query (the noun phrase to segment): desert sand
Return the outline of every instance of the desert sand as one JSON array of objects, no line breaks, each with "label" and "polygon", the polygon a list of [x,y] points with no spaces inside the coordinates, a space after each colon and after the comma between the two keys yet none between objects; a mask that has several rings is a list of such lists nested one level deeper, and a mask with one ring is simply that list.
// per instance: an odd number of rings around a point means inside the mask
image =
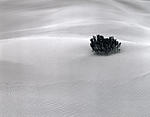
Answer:
[{"label": "desert sand", "polygon": [[[149,9],[150,1],[146,0],[136,0],[132,1],[128,0],[66,0],[10,0],[0,0],[0,117],[149,117],[150,115],[150,31],[150,7]],[[121,51],[120,53],[109,56],[97,56],[93,54],[89,45],[91,36],[97,34],[101,34],[107,37],[109,36],[113,36],[122,42]]]}]

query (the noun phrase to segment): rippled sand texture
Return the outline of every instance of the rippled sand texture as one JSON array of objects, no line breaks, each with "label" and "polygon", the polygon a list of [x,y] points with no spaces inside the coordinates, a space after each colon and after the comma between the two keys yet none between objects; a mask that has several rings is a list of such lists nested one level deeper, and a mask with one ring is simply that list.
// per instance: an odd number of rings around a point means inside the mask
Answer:
[{"label": "rippled sand texture", "polygon": [[[73,0],[10,0],[0,0],[0,117],[149,117],[150,115],[150,32],[150,0]],[[122,42],[121,52],[111,56],[97,56],[93,55],[89,46],[89,42],[90,36],[99,33],[108,36],[113,35]]]}]

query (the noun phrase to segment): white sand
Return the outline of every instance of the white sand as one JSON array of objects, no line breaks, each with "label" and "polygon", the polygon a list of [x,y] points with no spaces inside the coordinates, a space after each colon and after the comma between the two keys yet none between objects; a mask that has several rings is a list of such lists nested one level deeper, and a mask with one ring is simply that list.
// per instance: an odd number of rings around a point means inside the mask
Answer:
[{"label": "white sand", "polygon": [[[78,0],[74,1],[68,0],[28,0],[24,1],[16,0],[0,0],[0,84],[0,117],[149,117],[150,115],[150,39],[149,41],[150,33],[149,9],[150,1],[138,0],[133,1],[125,0],[109,0],[105,1],[99,0]],[[94,56],[89,46],[89,42],[90,36],[99,33],[108,36],[114,35],[117,38],[122,42],[121,52],[111,56]]]}]

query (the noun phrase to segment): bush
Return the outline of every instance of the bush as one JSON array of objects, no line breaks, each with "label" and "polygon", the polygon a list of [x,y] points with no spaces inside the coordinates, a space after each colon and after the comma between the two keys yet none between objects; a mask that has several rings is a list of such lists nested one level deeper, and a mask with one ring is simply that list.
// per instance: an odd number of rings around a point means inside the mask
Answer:
[{"label": "bush", "polygon": [[90,40],[91,41],[90,45],[94,53],[98,55],[108,55],[120,52],[120,49],[119,49],[121,45],[121,42],[119,42],[115,39],[114,38],[113,36],[109,37],[110,38],[105,38],[101,35],[95,35],[97,36],[93,36]]}]

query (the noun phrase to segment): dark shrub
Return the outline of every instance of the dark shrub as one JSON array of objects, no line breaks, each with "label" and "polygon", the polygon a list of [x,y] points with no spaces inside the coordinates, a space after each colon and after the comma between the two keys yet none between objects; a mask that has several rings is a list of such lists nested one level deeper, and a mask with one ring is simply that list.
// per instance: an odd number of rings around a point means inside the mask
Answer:
[{"label": "dark shrub", "polygon": [[121,50],[119,49],[121,45],[121,42],[119,42],[115,39],[114,38],[114,37],[105,38],[101,35],[95,35],[97,36],[93,36],[90,40],[91,41],[90,45],[94,53],[100,55],[108,55],[112,54],[117,53]]}]

